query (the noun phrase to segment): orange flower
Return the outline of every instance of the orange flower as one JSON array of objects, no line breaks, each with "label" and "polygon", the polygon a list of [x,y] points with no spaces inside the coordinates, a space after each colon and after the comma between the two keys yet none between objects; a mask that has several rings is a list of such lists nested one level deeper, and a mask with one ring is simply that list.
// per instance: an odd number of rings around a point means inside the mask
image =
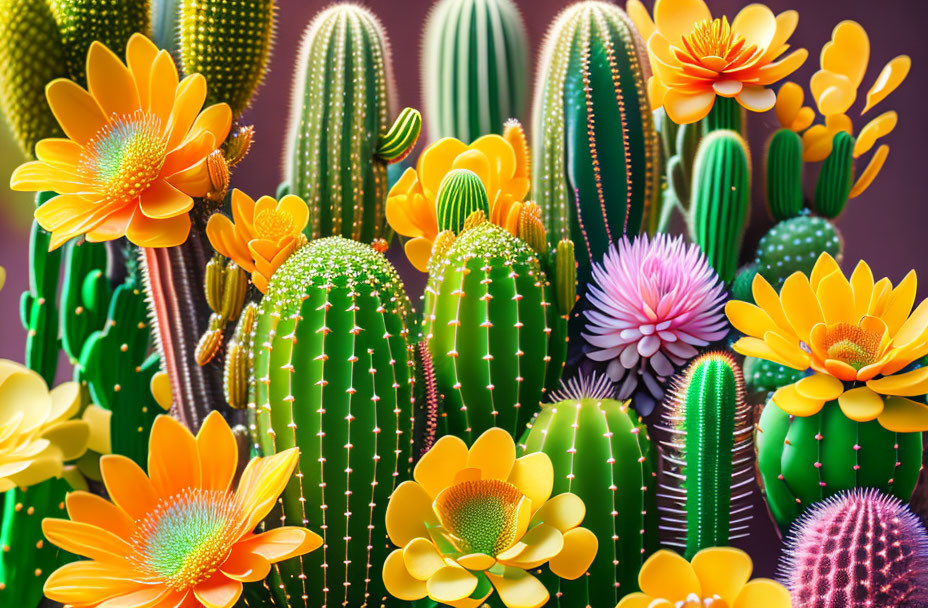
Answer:
[{"label": "orange flower", "polygon": [[147,608],[155,606],[229,608],[239,600],[243,583],[264,580],[272,563],[310,552],[321,545],[320,536],[299,527],[279,527],[257,535],[253,531],[275,505],[299,460],[296,447],[270,457],[253,459],[244,470],[236,492],[230,489],[238,460],[237,443],[222,415],[213,411],[195,437],[175,419],[163,415],[155,420],[151,433],[148,476],[130,458],[114,455],[104,456],[99,463],[110,501],[86,492],[71,492],[65,500],[70,520],[44,519],[42,528],[47,539],[65,550],[91,559],[64,565],[47,579],[44,590],[48,599],[76,606],[112,605],[124,608]]},{"label": "orange flower", "polygon": [[206,97],[206,81],[201,74],[190,75],[178,84],[178,72],[171,56],[140,34],[134,34],[127,44],[128,67],[99,41],[91,44],[87,60],[88,91],[67,79],[53,80],[45,90],[50,107],[67,137],[39,140],[35,152],[38,160],[21,165],[11,176],[11,189],[26,191],[52,190],[60,194],[43,205],[34,213],[39,225],[52,232],[50,246],[53,250],[75,236],[85,235],[88,241],[105,241],[125,236],[140,247],[171,247],[185,241],[190,229],[189,214],[195,197],[204,197],[213,190],[207,167],[207,157],[221,145],[230,130],[232,115],[227,104],[216,104],[200,112]]},{"label": "orange flower", "polygon": [[302,232],[308,223],[309,209],[302,199],[294,195],[286,195],[279,201],[267,196],[262,197],[256,202],[242,191],[235,189],[232,194],[232,210],[234,223],[224,215],[218,213],[211,216],[208,222],[206,232],[213,247],[221,254],[231,259],[252,275],[252,281],[261,292],[265,293],[271,276],[295,249],[307,242]]}]

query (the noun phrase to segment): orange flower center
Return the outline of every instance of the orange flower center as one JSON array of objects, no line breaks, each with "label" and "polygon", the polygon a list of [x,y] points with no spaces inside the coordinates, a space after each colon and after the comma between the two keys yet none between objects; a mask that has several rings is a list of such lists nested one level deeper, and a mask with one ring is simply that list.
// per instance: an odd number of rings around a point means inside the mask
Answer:
[{"label": "orange flower center", "polygon": [[227,558],[232,547],[242,534],[239,528],[240,513],[233,493],[189,488],[166,500],[160,501],[157,507],[140,522],[132,543],[135,551],[131,559],[151,579],[179,591],[189,589],[211,577]]},{"label": "orange flower center", "polygon": [[255,232],[260,238],[269,240],[276,241],[291,234],[294,230],[294,223],[291,215],[276,209],[265,209],[258,213],[254,221]]},{"label": "orange flower center", "polygon": [[127,201],[137,197],[149,187],[160,174],[167,151],[167,140],[162,131],[161,121],[157,116],[139,111],[130,114],[114,117],[84,148],[79,165],[82,176],[86,181],[95,185],[99,193],[105,195],[108,200]]},{"label": "orange flower center", "polygon": [[683,43],[692,58],[709,68],[718,71],[724,69],[744,47],[745,43],[744,37],[732,32],[728,19],[724,16],[713,20],[704,20],[695,24],[693,32],[683,37]]},{"label": "orange flower center", "polygon": [[844,362],[858,371],[868,365],[875,363],[879,358],[883,332],[874,330],[869,330],[847,323],[838,323],[827,327],[823,342],[823,346],[829,358]]},{"label": "orange flower center", "polygon": [[442,526],[457,539],[460,550],[466,553],[482,553],[494,556],[511,546],[517,539],[519,508],[525,497],[513,484],[500,480],[485,479],[462,482],[449,487],[437,497],[434,507]]}]

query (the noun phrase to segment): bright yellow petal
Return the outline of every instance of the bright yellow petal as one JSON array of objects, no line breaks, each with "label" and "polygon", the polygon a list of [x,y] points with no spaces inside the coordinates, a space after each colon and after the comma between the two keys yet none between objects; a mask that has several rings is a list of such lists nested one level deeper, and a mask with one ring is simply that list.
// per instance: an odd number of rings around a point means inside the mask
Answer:
[{"label": "bright yellow petal", "polygon": [[587,571],[595,558],[598,548],[598,539],[588,528],[579,527],[567,531],[563,535],[563,548],[558,554],[550,559],[549,566],[552,572],[558,577],[570,580],[577,579]]},{"label": "bright yellow petal", "polygon": [[928,407],[924,404],[902,397],[891,396],[886,398],[884,402],[884,409],[878,420],[883,427],[890,431],[906,433],[911,432],[923,432],[928,431]]},{"label": "bright yellow petal", "polygon": [[107,123],[107,118],[91,94],[72,81],[65,79],[56,79],[46,86],[46,97],[53,114],[67,136],[80,145],[84,145],[92,139]]},{"label": "bright yellow petal", "polygon": [[99,41],[94,41],[89,47],[87,61],[87,80],[89,92],[96,100],[105,115],[109,116],[113,114],[120,115],[130,114],[141,108],[138,92],[135,82],[130,71],[115,54]]},{"label": "bright yellow petal", "polygon": [[635,592],[623,597],[616,606],[616,608],[651,608],[653,598],[645,594],[639,592]]},{"label": "bright yellow petal", "polygon": [[252,459],[246,467],[241,477],[236,493],[236,498],[245,517],[244,529],[251,531],[270,512],[289,481],[298,463],[299,455],[299,448],[291,448],[271,456]]},{"label": "bright yellow petal", "polygon": [[[740,105],[753,112],[765,112],[774,107],[776,99],[776,95],[771,89],[761,86],[745,86],[742,90],[736,97],[736,99]],[[784,77],[796,68],[790,69],[782,69],[782,77]],[[779,72],[768,75],[767,80],[774,79]],[[805,57],[800,54],[799,58],[801,58],[800,64],[804,61]],[[792,67],[792,63],[785,67],[787,68]]]},{"label": "bright yellow petal", "polygon": [[278,202],[278,210],[292,218],[295,234],[302,232],[308,223],[309,211],[307,204],[300,197],[293,195],[286,195]]},{"label": "bright yellow petal", "polygon": [[928,394],[928,367],[923,367],[906,373],[889,376],[867,382],[867,386],[874,391],[883,395],[890,395],[906,397],[913,397]]},{"label": "bright yellow petal", "polygon": [[[206,79],[198,73],[185,77],[177,86],[173,105],[167,127],[168,137],[167,149],[171,150],[180,145],[186,138],[205,101],[207,90]],[[223,141],[214,137],[214,141]]]},{"label": "bright yellow petal", "polygon": [[628,0],[626,4],[626,12],[632,20],[643,40],[647,41],[655,30],[655,25],[647,9],[640,0]]},{"label": "bright yellow petal", "polygon": [[188,213],[193,207],[193,198],[176,188],[163,179],[158,179],[146,190],[140,195],[140,209],[145,216],[152,219],[166,219]]},{"label": "bright yellow petal", "polygon": [[816,294],[825,318],[826,324],[831,325],[842,323],[854,324],[858,319],[855,314],[855,304],[853,291],[849,282],[840,271],[835,271],[822,279],[817,287]]},{"label": "bright yellow petal", "polygon": [[296,556],[303,555],[320,547],[322,543],[322,538],[310,530],[294,526],[283,526],[258,534],[236,544],[234,551],[244,551],[258,555],[271,563],[275,563]]},{"label": "bright yellow petal", "polygon": [[695,571],[688,561],[674,552],[662,549],[653,554],[643,565],[639,573],[639,586],[643,592],[654,597],[664,598],[672,602],[682,601],[691,593],[700,595],[702,587]]},{"label": "bright yellow petal", "polygon": [[739,11],[731,23],[731,30],[733,34],[739,34],[745,38],[747,45],[754,45],[761,50],[768,49],[777,33],[777,22],[776,17],[768,7],[762,4],[754,3],[746,6]]},{"label": "bright yellow petal", "polygon": [[220,213],[214,213],[209,219],[206,229],[206,233],[212,247],[221,254],[231,259],[248,272],[252,272],[254,267],[247,245],[236,238],[235,227],[227,217]]},{"label": "bright yellow petal", "polygon": [[422,458],[417,464],[414,470],[414,479],[419,483],[429,496],[433,499],[451,483],[457,471],[467,466],[468,452],[467,446],[461,439],[454,436],[445,436],[438,440],[435,444]]},{"label": "bright yellow petal", "polygon": [[54,601],[71,605],[95,605],[110,597],[123,596],[139,590],[143,585],[134,579],[134,570],[128,567],[118,567],[111,563],[82,560],[66,564],[50,574],[45,583],[43,591],[48,598]]},{"label": "bright yellow petal", "polygon": [[432,542],[426,538],[415,538],[403,548],[403,557],[406,569],[410,575],[419,580],[426,581],[445,565],[444,561]]},{"label": "bright yellow petal", "polygon": [[788,128],[792,125],[802,107],[804,99],[804,92],[801,86],[794,82],[785,82],[779,89],[775,106],[775,112],[781,127]]},{"label": "bright yellow petal", "polygon": [[433,574],[426,584],[429,597],[435,601],[444,602],[456,601],[468,597],[477,587],[478,579],[472,574],[463,568],[455,566],[444,566]]},{"label": "bright yellow petal", "polygon": [[544,585],[535,577],[522,569],[510,567],[505,567],[501,576],[487,572],[487,576],[497,591],[503,604],[509,608],[538,608],[546,603],[550,597]]},{"label": "bright yellow petal", "polygon": [[798,133],[804,131],[810,127],[814,121],[816,116],[814,110],[808,106],[804,106],[799,111],[796,117],[790,127],[792,130]]},{"label": "bright yellow petal", "polygon": [[426,148],[419,157],[416,172],[424,193],[427,199],[433,201],[437,198],[438,188],[446,173],[450,171],[455,158],[467,150],[466,144],[454,138],[443,138]]},{"label": "bright yellow petal", "polygon": [[797,341],[783,337],[782,334],[775,332],[767,332],[764,336],[764,342],[777,354],[779,359],[785,362],[786,366],[796,369],[807,369],[811,363],[809,355],[800,347]]},{"label": "bright yellow petal", "polygon": [[860,318],[867,314],[871,297],[873,292],[874,282],[872,273],[868,265],[864,262],[860,261],[853,271],[850,280],[854,295],[854,299],[855,317]]},{"label": "bright yellow petal", "polygon": [[862,129],[856,139],[853,154],[853,158],[858,158],[869,151],[878,139],[887,135],[893,131],[897,125],[898,121],[898,114],[894,111],[888,111],[873,119],[866,125]]},{"label": "bright yellow petal", "polygon": [[841,394],[838,399],[839,405],[843,413],[849,418],[858,422],[866,422],[877,418],[883,412],[884,406],[884,402],[882,397],[868,387],[859,387],[847,391]]},{"label": "bright yellow petal", "polygon": [[203,110],[197,117],[187,134],[187,139],[192,139],[199,136],[202,132],[208,132],[213,135],[218,145],[225,141],[231,128],[232,116],[231,108],[226,103],[221,103],[212,105]]},{"label": "bright yellow petal", "polygon": [[158,497],[149,479],[138,465],[130,459],[119,455],[105,455],[100,460],[100,470],[106,488],[111,500],[128,514],[133,520],[142,520],[157,505]]},{"label": "bright yellow petal", "polygon": [[68,514],[71,520],[95,526],[108,531],[127,541],[131,539],[136,530],[136,523],[125,511],[103,498],[88,492],[76,491],[66,495],[66,506]]},{"label": "bright yellow petal", "polygon": [[802,134],[803,152],[803,161],[808,162],[817,162],[825,160],[830,154],[833,148],[833,140],[834,134],[824,125],[818,124],[812,126]]},{"label": "bright yellow petal", "polygon": [[564,547],[563,533],[551,525],[541,524],[532,528],[514,545],[497,555],[498,560],[509,565],[524,569],[532,569],[540,566],[559,553]]},{"label": "bright yellow petal", "polygon": [[752,304],[739,300],[730,300],[725,307],[725,313],[732,325],[739,331],[748,336],[760,337],[769,331],[782,332],[781,328],[774,322],[764,310]]},{"label": "bright yellow petal", "polygon": [[834,258],[828,252],[823,252],[817,259],[809,276],[810,284],[814,292],[817,291],[823,279],[834,272],[841,273],[840,267]]},{"label": "bright yellow petal", "polygon": [[731,608],[790,608],[792,604],[789,592],[780,583],[767,579],[754,579],[745,585],[733,603]]},{"label": "bright yellow petal", "polygon": [[677,124],[688,124],[696,122],[707,116],[714,104],[716,95],[713,90],[692,94],[684,93],[671,87],[663,97],[663,106],[669,118]]},{"label": "bright yellow petal", "polygon": [[201,487],[208,490],[226,491],[230,486],[238,463],[238,447],[234,436],[228,424],[219,412],[214,411],[206,417],[196,437],[196,446],[199,456],[201,468]]},{"label": "bright yellow petal", "polygon": [[428,272],[428,264],[431,256],[433,245],[432,239],[424,237],[417,237],[407,241],[404,250],[410,262],[415,268],[421,272]]},{"label": "bright yellow petal", "polygon": [[205,582],[199,584],[193,589],[196,599],[200,601],[205,608],[231,608],[237,602],[241,595],[243,590],[243,586],[241,582],[229,579],[220,572],[218,572]]},{"label": "bright yellow petal", "polygon": [[[787,362],[762,339],[751,337],[744,337],[735,342],[732,348],[738,353],[742,355],[768,360],[783,365],[787,365]],[[799,369],[807,369],[807,366]]]},{"label": "bright yellow petal", "polygon": [[840,74],[846,77],[855,89],[859,88],[868,66],[870,54],[870,45],[869,38],[864,28],[856,22],[848,20],[840,22],[834,29],[831,40],[823,46],[820,61],[821,69]]},{"label": "bright yellow petal", "polygon": [[750,556],[742,550],[728,547],[715,547],[701,550],[692,558],[691,563],[701,584],[703,596],[710,597],[717,595],[730,606],[742,588],[748,581],[753,570],[753,565]]},{"label": "bright yellow petal", "polygon": [[711,20],[712,16],[709,9],[703,0],[657,0],[654,7],[654,19],[656,30],[671,43],[682,48],[682,38],[692,32],[696,23],[706,20]]},{"label": "bright yellow petal", "polygon": [[542,506],[550,497],[553,487],[554,470],[549,456],[541,451],[521,457],[515,461],[507,481],[517,487],[522,494],[531,500],[532,508],[536,510]]},{"label": "bright yellow petal", "polygon": [[402,549],[396,549],[388,556],[383,565],[383,578],[385,587],[391,595],[402,601],[414,601],[426,597],[427,593],[426,583],[413,578],[406,569]]},{"label": "bright yellow petal", "polygon": [[404,546],[417,537],[428,537],[426,523],[430,526],[437,526],[439,522],[431,507],[432,499],[418,483],[411,481],[405,481],[399,485],[393,493],[388,504],[385,516],[386,529],[391,541],[398,546]]},{"label": "bright yellow petal", "polygon": [[179,83],[178,73],[172,57],[166,50],[160,50],[156,56],[151,67],[149,97],[149,111],[160,119],[163,125],[167,125],[174,102],[176,89]]},{"label": "bright yellow petal", "polygon": [[800,272],[796,272],[786,279],[780,293],[780,297],[786,317],[798,337],[802,339],[808,336],[815,325],[824,322],[824,317],[819,303],[807,277]]},{"label": "bright yellow petal", "polygon": [[553,497],[542,505],[534,514],[531,521],[533,525],[544,523],[554,527],[563,532],[581,525],[586,513],[586,507],[581,498],[571,493],[563,493]]},{"label": "bright yellow petal", "polygon": [[508,478],[515,461],[515,444],[510,434],[501,428],[491,428],[483,433],[475,440],[468,453],[467,467],[481,469],[484,479],[497,479],[504,480]]},{"label": "bright yellow petal", "polygon": [[810,80],[810,89],[821,114],[827,116],[846,113],[856,99],[856,88],[846,76],[838,73],[821,70],[814,74]]},{"label": "bright yellow petal", "polygon": [[802,417],[806,417],[811,416],[819,412],[825,404],[825,400],[810,399],[801,395],[794,384],[779,388],[773,395],[772,400],[780,409],[789,414]]},{"label": "bright yellow petal", "polygon": [[883,311],[880,316],[886,324],[890,336],[895,336],[912,311],[916,295],[917,285],[917,277],[914,270],[909,272],[899,284],[893,290],[887,301]]},{"label": "bright yellow petal", "polygon": [[866,168],[859,176],[849,193],[849,198],[855,198],[861,195],[872,183],[882,168],[888,156],[889,150],[889,146],[884,144],[880,146],[871,158]]},{"label": "bright yellow petal", "polygon": [[129,542],[106,530],[89,524],[67,520],[47,518],[42,521],[42,531],[46,538],[55,545],[69,552],[95,560],[120,565],[125,565],[125,557],[133,553],[133,549]]},{"label": "bright yellow petal", "polygon": [[904,80],[908,74],[911,66],[911,59],[904,54],[893,59],[885,65],[880,74],[866,95],[866,105],[862,112],[862,114],[867,112],[884,99],[898,87]]},{"label": "bright yellow petal", "polygon": [[83,149],[81,145],[69,139],[61,138],[47,138],[37,142],[35,148],[36,157],[43,162],[62,169],[73,171],[80,162],[81,154]]},{"label": "bright yellow petal", "polygon": [[153,219],[146,216],[141,210],[137,209],[127,227],[126,236],[130,242],[141,247],[168,247],[180,245],[185,242],[190,231],[191,221],[188,214],[184,214],[165,219]]},{"label": "bright yellow petal", "polygon": [[127,44],[126,52],[127,64],[132,74],[138,93],[141,106],[143,110],[148,111],[150,84],[151,67],[158,53],[158,48],[145,36],[139,33],[135,33],[130,38]]},{"label": "bright yellow petal", "polygon": [[816,373],[798,381],[795,385],[799,394],[805,398],[820,401],[830,401],[838,398],[844,390],[844,384],[839,380],[826,374]]}]

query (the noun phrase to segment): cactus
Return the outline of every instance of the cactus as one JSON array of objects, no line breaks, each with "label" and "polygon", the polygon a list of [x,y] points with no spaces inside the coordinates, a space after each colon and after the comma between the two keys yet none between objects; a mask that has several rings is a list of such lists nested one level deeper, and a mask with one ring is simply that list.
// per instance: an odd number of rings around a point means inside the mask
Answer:
[{"label": "cactus", "polygon": [[844,608],[852,606],[901,607],[928,606],[928,535],[922,522],[903,502],[872,489],[846,492],[814,505],[805,512],[790,532],[786,549],[780,561],[779,577],[790,591],[793,607]]},{"label": "cactus", "polygon": [[436,202],[436,210],[438,221],[438,227],[440,231],[450,230],[456,234],[460,233],[464,226],[465,221],[473,212],[482,211],[485,218],[489,213],[489,201],[486,191],[478,175],[468,169],[455,169],[446,174],[439,187]]},{"label": "cactus", "polygon": [[662,427],[668,434],[662,463],[664,470],[663,494],[667,497],[659,505],[663,530],[670,533],[666,545],[682,548],[688,560],[704,548],[729,545],[733,539],[746,537],[751,516],[751,485],[753,481],[751,408],[745,401],[744,382],[740,368],[730,354],[723,351],[704,354],[696,359],[674,380],[663,405]]},{"label": "cactus", "polygon": [[416,462],[432,447],[440,433],[441,398],[438,391],[431,354],[426,341],[421,341],[415,344],[415,390],[414,395],[415,405],[414,418],[413,457]]},{"label": "cactus", "polygon": [[755,439],[758,454],[757,463],[763,490],[770,512],[782,533],[809,506],[842,491],[858,487],[870,487],[907,501],[913,492],[922,464],[922,433],[896,433],[885,429],[876,420],[860,423],[849,419],[841,411],[837,401],[828,402],[820,412],[808,417],[791,417],[769,400],[761,415]]},{"label": "cactus", "polygon": [[450,136],[468,143],[487,133],[501,134],[504,121],[522,116],[527,101],[529,84],[529,48],[524,24],[518,9],[511,0],[441,0],[434,5],[428,18],[423,39],[422,60],[423,105],[431,141]]},{"label": "cactus", "polygon": [[565,323],[556,308],[553,290],[534,250],[498,226],[485,222],[461,233],[443,256],[434,257],[425,293],[422,333],[428,342],[434,364],[436,380],[447,420],[447,431],[471,442],[490,427],[501,427],[517,437],[544,397],[546,390],[554,388],[560,376],[566,350]]},{"label": "cactus", "polygon": [[413,352],[409,337],[411,306],[393,266],[373,248],[337,236],[313,241],[293,254],[274,274],[258,310],[251,342],[254,361],[249,403],[257,445],[265,455],[298,445],[301,457],[295,476],[282,496],[281,523],[319,529],[325,541],[322,550],[274,566],[274,588],[280,606],[380,605],[386,596],[379,571],[390,547],[383,524],[388,499],[395,485],[408,478],[412,453],[412,411]]},{"label": "cactus", "polygon": [[707,134],[719,130],[731,130],[736,132],[743,136],[744,132],[745,115],[745,111],[735,98],[717,96],[712,108],[709,113],[702,121],[702,127],[703,133]]},{"label": "cactus", "polygon": [[777,223],[760,240],[755,258],[758,273],[778,291],[782,288],[784,281],[793,273],[799,271],[809,275],[815,263],[824,251],[840,262],[842,249],[842,241],[836,227],[828,220],[807,215],[803,215]]},{"label": "cactus", "polygon": [[248,380],[251,374],[251,359],[248,347],[248,340],[253,330],[258,306],[254,303],[249,303],[243,310],[232,336],[227,347],[223,379],[224,396],[227,403],[234,409],[242,409],[247,406],[248,392]]},{"label": "cactus", "polygon": [[652,209],[648,216],[648,234],[668,231],[674,210],[685,212],[689,207],[693,166],[701,137],[702,123],[698,122],[678,125],[670,120],[661,109],[654,113],[661,143],[662,161],[664,168],[664,190],[661,195],[660,210]]},{"label": "cactus", "polygon": [[743,363],[745,382],[748,392],[771,392],[800,380],[806,375],[806,371],[796,370],[768,360],[751,357],[746,357]]},{"label": "cactus", "polygon": [[181,5],[184,0],[151,0],[151,14],[152,40],[158,48],[163,49],[176,56],[179,44],[179,28]]},{"label": "cactus", "polygon": [[241,0],[234,2],[219,0],[184,0],[181,5],[179,29],[180,35],[180,55],[184,73],[201,73],[207,80],[207,104],[225,102],[229,104],[235,116],[239,116],[248,106],[264,75],[274,37],[275,0]]},{"label": "cactus", "polygon": [[727,284],[734,280],[741,246],[750,208],[750,159],[746,143],[736,132],[728,130],[718,130],[710,133],[702,139],[694,162],[690,209],[690,230],[692,239],[703,249],[711,265]]},{"label": "cactus", "polygon": [[832,151],[822,164],[816,186],[815,195],[815,208],[823,216],[829,218],[836,218],[843,210],[848,200],[854,179],[854,161],[853,152],[856,142],[855,138],[848,133],[841,131],[834,136]]},{"label": "cactus", "polygon": [[[61,308],[62,345],[73,366],[77,364],[86,341],[92,333],[103,328],[106,321],[112,290],[106,273],[109,259],[106,245],[79,240],[73,240],[64,246],[64,277],[60,304]],[[115,260],[116,265],[123,260]]]},{"label": "cactus", "polygon": [[732,299],[740,300],[751,303],[754,303],[752,288],[754,278],[757,274],[757,266],[754,262],[739,269],[731,286],[731,295]]},{"label": "cactus", "polygon": [[659,145],[646,92],[649,64],[647,52],[629,17],[614,4],[596,1],[583,1],[564,9],[549,31],[541,57],[533,115],[534,147],[533,194],[542,211],[552,249],[561,239],[570,238],[579,249],[577,255],[579,285],[587,284],[593,263],[601,259],[610,244],[625,235],[638,234],[645,211],[659,184]]},{"label": "cactus", "polygon": [[765,181],[767,206],[772,218],[778,221],[789,219],[798,215],[804,206],[803,183],[803,147],[801,138],[796,132],[784,128],[775,132],[768,141],[767,148]]},{"label": "cactus", "polygon": [[569,491],[579,496],[587,506],[583,524],[598,537],[599,549],[587,576],[575,581],[547,580],[552,597],[558,596],[560,606],[613,606],[623,596],[638,589],[637,574],[647,556],[657,548],[655,490],[651,444],[645,426],[629,406],[612,399],[613,387],[605,377],[586,379],[572,379],[551,397],[558,402],[544,404],[525,440],[524,453],[545,452],[551,459],[554,470],[554,494]]},{"label": "cactus", "polygon": [[299,54],[291,113],[286,166],[287,191],[304,199],[310,207],[310,219],[305,232],[310,239],[338,235],[368,243],[385,235],[385,204],[387,189],[386,163],[400,161],[416,142],[421,128],[421,116],[413,110],[402,113],[392,128],[388,120],[393,93],[392,70],[387,40],[380,22],[368,9],[352,4],[336,4],[317,15],[306,31]]}]

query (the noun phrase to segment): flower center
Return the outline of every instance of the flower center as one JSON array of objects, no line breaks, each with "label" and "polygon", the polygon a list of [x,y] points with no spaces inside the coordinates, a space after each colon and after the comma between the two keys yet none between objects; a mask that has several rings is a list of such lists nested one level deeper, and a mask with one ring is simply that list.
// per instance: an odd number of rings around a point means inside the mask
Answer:
[{"label": "flower center", "polygon": [[847,323],[838,323],[827,328],[823,342],[823,346],[829,358],[841,361],[848,364],[857,371],[868,365],[875,363],[879,358],[883,332],[874,330],[869,330]]},{"label": "flower center", "polygon": [[239,511],[232,493],[197,489],[187,489],[161,502],[140,524],[131,542],[136,550],[133,559],[143,573],[175,590],[186,590],[209,578],[226,559],[232,546],[239,538]]},{"label": "flower center", "polygon": [[161,122],[157,116],[139,111],[130,114],[115,117],[85,146],[79,165],[83,177],[97,187],[98,191],[110,200],[129,200],[137,197],[150,186],[160,174],[167,151],[167,140],[162,133]]},{"label": "flower center", "polygon": [[525,498],[514,485],[504,481],[487,479],[462,482],[448,488],[439,495],[435,502],[435,510],[443,527],[459,541],[461,550],[465,553],[482,553],[494,556],[511,546],[517,539],[519,508]]},{"label": "flower center", "polygon": [[282,238],[289,235],[293,232],[294,226],[293,218],[290,214],[273,209],[265,209],[258,213],[254,220],[254,227],[257,234],[263,239],[277,241]]},{"label": "flower center", "polygon": [[717,595],[701,599],[694,594],[690,594],[685,600],[678,601],[674,604],[674,608],[728,608],[728,603]]},{"label": "flower center", "polygon": [[[706,19],[695,24],[693,32],[683,37],[683,43],[690,55],[694,58],[702,60],[707,58],[721,60],[726,63],[744,47],[745,41],[743,36],[733,33],[727,18],[723,17],[711,20]],[[714,69],[720,69],[725,66],[710,66]]]}]

